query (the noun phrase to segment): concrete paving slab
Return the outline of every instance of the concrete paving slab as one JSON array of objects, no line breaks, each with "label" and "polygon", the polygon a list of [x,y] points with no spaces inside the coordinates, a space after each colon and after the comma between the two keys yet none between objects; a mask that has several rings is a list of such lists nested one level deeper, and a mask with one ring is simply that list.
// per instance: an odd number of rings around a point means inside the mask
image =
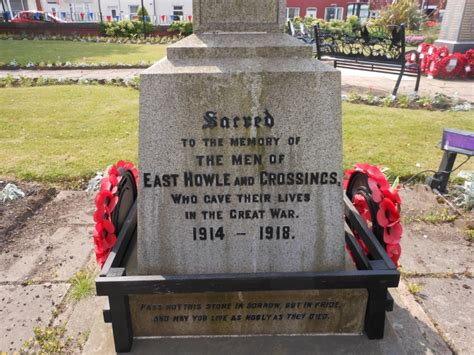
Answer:
[{"label": "concrete paving slab", "polygon": [[90,296],[74,304],[74,308],[71,309],[71,313],[66,315],[67,319],[63,319],[63,314],[60,314],[55,322],[55,324],[67,323],[67,330],[66,332],[67,336],[71,336],[76,339],[82,334],[87,334],[91,330],[96,320],[97,313],[102,311],[102,309],[106,301],[106,297],[100,297]]},{"label": "concrete paving slab", "polygon": [[60,192],[53,201],[44,206],[39,213],[31,218],[26,227],[16,233],[12,238],[12,242],[4,250],[0,250],[0,256],[2,260],[0,264],[0,282],[6,283],[23,282],[27,280],[38,282],[47,281],[65,282],[84,266],[93,250],[92,234],[94,226],[92,216],[94,208],[93,195],[85,192],[77,191],[73,192]]},{"label": "concrete paving slab", "polygon": [[60,303],[69,288],[69,284],[53,284],[50,283],[42,285],[32,285],[28,286],[14,285],[0,285],[0,352],[4,351],[8,352],[17,351],[23,344],[27,340],[34,335],[33,330],[35,326],[46,326],[51,317],[51,312],[56,304]]},{"label": "concrete paving slab", "polygon": [[65,212],[58,216],[58,221],[64,222],[70,225],[82,225],[93,226],[96,224],[93,220],[93,214],[95,210],[95,206],[94,201],[96,193],[89,193],[81,191],[60,191],[55,200],[56,203],[63,202],[67,204],[70,201],[74,201],[78,199],[82,199],[85,201],[80,208],[69,210],[63,211]]},{"label": "concrete paving slab", "polygon": [[[263,354],[328,354],[401,355],[406,354],[401,341],[393,330],[392,326],[387,321],[386,326],[386,334],[384,340],[370,340],[365,336],[261,336],[239,337],[159,337],[152,339],[135,339],[131,354],[190,354],[197,355],[230,354],[234,355]],[[84,348],[83,353],[88,355],[97,354],[115,354],[111,325],[105,323],[99,315],[93,327],[89,339]]]},{"label": "concrete paving slab", "polygon": [[446,224],[434,225],[427,223],[415,223],[404,225],[404,237],[401,242],[402,250],[402,254],[399,262],[405,272],[422,274],[435,273],[443,274],[448,273],[462,273],[474,265],[474,254],[469,244],[459,232],[459,228],[454,224],[448,223]]},{"label": "concrete paving slab", "polygon": [[[391,74],[377,73],[366,71],[342,68],[337,69],[341,71],[342,87],[342,91],[361,90],[385,93],[391,93],[394,88],[398,76]],[[426,76],[422,76],[420,84],[419,95],[424,96],[433,96],[437,93],[443,93],[449,96],[457,96],[466,100],[472,103],[474,102],[474,82],[471,80],[449,80],[431,79]],[[415,85],[415,78],[404,76],[401,82],[398,93],[408,95],[413,93]]]},{"label": "concrete paving slab", "polygon": [[403,339],[403,345],[407,354],[412,355],[425,354],[448,355],[452,354],[452,352],[438,332],[436,328],[421,306],[409,292],[405,282],[401,281],[397,289],[391,289],[390,292],[395,302],[394,311],[387,313],[387,317],[393,327],[395,332],[400,339]]},{"label": "concrete paving slab", "polygon": [[72,225],[69,227],[60,227],[50,236],[44,235],[34,240],[26,240],[25,244],[31,252],[28,253],[16,254],[9,253],[2,257],[6,261],[0,272],[0,281],[5,282],[21,282],[28,280],[36,282],[47,281],[59,281],[66,282],[79,270],[84,266],[93,250],[92,237],[93,227]]},{"label": "concrete paving slab", "polygon": [[474,306],[473,299],[474,279],[462,277],[458,279],[441,278],[428,278],[410,278],[410,281],[420,284],[422,288],[419,299],[425,311],[457,354],[463,354],[467,355],[473,353],[474,341],[472,335],[472,327],[474,323]]}]

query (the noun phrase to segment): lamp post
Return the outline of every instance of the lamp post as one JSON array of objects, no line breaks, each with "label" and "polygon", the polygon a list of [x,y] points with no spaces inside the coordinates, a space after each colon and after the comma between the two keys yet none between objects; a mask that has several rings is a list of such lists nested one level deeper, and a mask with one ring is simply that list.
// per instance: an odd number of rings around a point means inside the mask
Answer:
[{"label": "lamp post", "polygon": [[142,13],[143,29],[144,34],[144,38],[146,38],[146,28],[145,15],[145,11],[144,4],[143,0],[141,0]]},{"label": "lamp post", "polygon": [[8,18],[6,16],[6,11],[5,6],[3,0],[1,0],[3,12],[3,18],[5,22],[8,22]]},{"label": "lamp post", "polygon": [[99,14],[101,24],[103,21],[103,17],[101,7],[101,2],[102,1],[98,0]]}]

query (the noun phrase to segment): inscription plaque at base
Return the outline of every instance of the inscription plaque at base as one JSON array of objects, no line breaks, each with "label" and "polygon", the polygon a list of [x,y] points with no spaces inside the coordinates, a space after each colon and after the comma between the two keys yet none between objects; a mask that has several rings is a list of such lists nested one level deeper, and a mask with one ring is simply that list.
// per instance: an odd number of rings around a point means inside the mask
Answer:
[{"label": "inscription plaque at base", "polygon": [[280,334],[362,334],[367,300],[367,291],[356,289],[337,290],[287,291],[192,294],[158,295],[138,295],[130,296],[130,302],[134,336],[205,335],[255,335]]}]

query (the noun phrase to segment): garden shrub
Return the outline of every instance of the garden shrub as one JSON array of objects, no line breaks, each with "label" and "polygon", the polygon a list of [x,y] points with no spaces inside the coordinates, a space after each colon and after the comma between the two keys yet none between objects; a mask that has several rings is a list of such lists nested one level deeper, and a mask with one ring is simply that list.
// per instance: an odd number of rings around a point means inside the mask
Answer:
[{"label": "garden shrub", "polygon": [[140,7],[137,13],[137,16],[141,22],[144,15],[145,17],[146,15],[146,22],[151,22],[150,16],[149,15],[146,9],[147,8],[144,8]]},{"label": "garden shrub", "polygon": [[177,31],[184,36],[192,35],[193,31],[193,23],[188,21],[174,21],[170,26],[168,30],[168,31],[172,32]]},{"label": "garden shrub", "polygon": [[[103,22],[101,26],[101,32],[104,36],[111,37],[122,37],[135,38],[143,34],[143,21],[136,21],[122,20],[120,21],[112,21],[107,23]],[[152,31],[152,27],[151,23],[146,22],[146,28],[148,34]]]},{"label": "garden shrub", "polygon": [[420,28],[420,26],[424,23],[426,19],[426,15],[419,9],[419,4],[418,0],[399,0],[389,5],[388,5],[381,10],[378,18],[373,21],[374,23],[387,26],[390,25],[398,25],[405,24],[407,28],[411,30]]},{"label": "garden shrub", "polygon": [[361,28],[361,24],[359,18],[356,16],[349,16],[346,21],[342,20],[336,20],[324,21],[324,20],[311,17],[302,18],[300,17],[295,17],[293,20],[296,29],[299,29],[300,23],[304,23],[305,30],[308,34],[313,35],[313,29],[316,24],[318,24],[322,30],[331,32],[337,34],[343,34],[351,36],[355,36],[357,31]]}]

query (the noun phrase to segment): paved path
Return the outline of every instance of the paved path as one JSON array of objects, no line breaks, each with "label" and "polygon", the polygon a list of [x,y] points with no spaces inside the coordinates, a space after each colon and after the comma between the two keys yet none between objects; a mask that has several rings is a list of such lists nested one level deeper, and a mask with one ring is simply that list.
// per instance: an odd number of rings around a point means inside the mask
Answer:
[{"label": "paved path", "polygon": [[[370,90],[376,93],[391,93],[398,77],[395,75],[349,69],[340,69],[342,73],[342,90],[347,92],[353,89],[358,91],[362,89]],[[437,93],[443,93],[449,96],[458,96],[472,103],[474,102],[474,80],[447,80],[431,79],[422,75],[420,86],[419,95],[433,96]],[[414,90],[416,78],[412,77],[403,77],[398,94],[411,94]]]},{"label": "paved path", "polygon": [[[396,301],[394,311],[388,314],[386,338],[379,341],[369,341],[364,337],[292,337],[214,338],[162,339],[158,348],[152,341],[136,342],[133,352],[141,354],[152,353],[186,353],[219,354],[224,352],[245,354],[254,352],[290,354],[337,353],[368,354],[452,354],[452,350],[459,354],[472,354],[472,325],[474,306],[471,302],[474,282],[469,268],[473,265],[472,247],[462,237],[454,224],[432,225],[420,222],[406,223],[401,263],[408,274],[397,290],[390,291]],[[91,334],[82,352],[86,354],[114,354],[110,325],[103,322],[101,311],[105,299],[96,297],[90,297],[78,303],[71,303],[66,295],[70,287],[70,278],[78,270],[91,263],[92,245],[91,235],[93,227],[92,216],[94,209],[93,196],[83,192],[72,192],[64,191],[29,219],[24,227],[16,232],[12,243],[0,250],[0,345],[0,352],[18,350],[25,340],[33,336],[33,329],[36,325],[45,326],[49,324],[66,326],[67,334],[77,339],[81,334]],[[423,209],[433,205],[435,197],[430,191],[415,193],[401,192],[408,213],[429,213]],[[421,293],[415,299],[407,287],[407,281],[423,285]],[[433,229],[444,229],[442,243],[432,236]],[[425,201],[421,207],[415,211],[409,210],[414,204],[413,198]]]},{"label": "paved path", "polygon": [[[75,79],[112,79],[117,78],[130,79],[141,73],[145,69],[130,69],[92,69],[70,70],[22,70],[10,71],[0,70],[0,78],[9,75],[31,77],[44,77],[60,79],[72,78]],[[354,91],[362,93],[371,92],[385,95],[391,93],[395,85],[397,79],[397,75],[371,72],[341,68],[342,76],[342,89],[345,94]],[[449,96],[458,96],[474,103],[474,81],[460,80],[446,80],[430,79],[423,76],[421,80],[420,90],[419,94],[432,96],[439,91]],[[415,84],[415,78],[411,77],[404,77],[400,86],[399,94],[412,94]]]}]

